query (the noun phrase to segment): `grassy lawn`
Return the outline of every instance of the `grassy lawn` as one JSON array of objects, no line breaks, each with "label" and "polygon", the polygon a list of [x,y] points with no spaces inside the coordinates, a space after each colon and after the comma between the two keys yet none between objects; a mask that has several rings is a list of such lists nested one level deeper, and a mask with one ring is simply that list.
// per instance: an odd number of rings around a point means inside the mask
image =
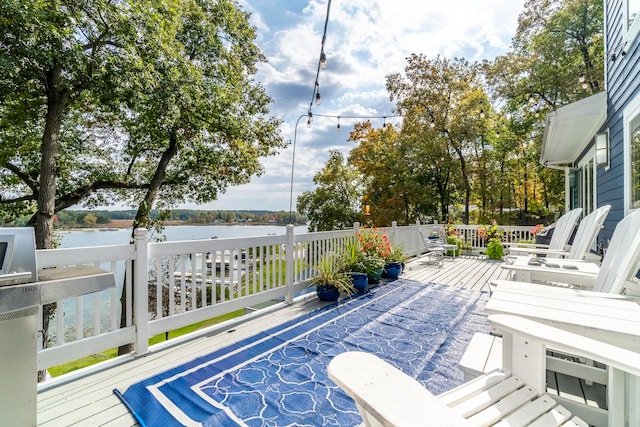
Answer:
[{"label": "grassy lawn", "polygon": [[[191,325],[165,333],[159,334],[149,339],[149,346],[165,341],[169,338],[175,338],[209,326],[223,322],[240,316],[244,314],[244,309],[233,312],[210,319]],[[104,352],[72,361],[64,364],[49,368],[48,371],[53,378],[97,363],[117,356],[117,347]],[[262,277],[262,283],[273,283],[276,281],[281,284],[285,282],[286,262],[280,259],[274,262],[267,263],[266,268],[260,268],[260,274]],[[247,295],[247,290],[243,285],[239,292],[232,296],[234,298]],[[253,294],[253,286],[249,286],[248,294]],[[299,268],[303,267],[301,261],[296,261]],[[244,275],[241,279],[242,284],[244,281]],[[220,294],[219,287],[216,294]],[[209,301],[211,297],[209,293],[208,297]],[[228,300],[229,296],[227,293],[226,297]]]},{"label": "grassy lawn", "polygon": [[[53,377],[59,376],[97,363],[117,356],[117,347],[95,355],[90,356],[75,360],[71,362],[56,366],[48,369],[49,373]],[[244,314],[244,309],[233,312],[175,330],[168,333],[168,338],[175,338],[209,326],[223,322],[240,316]],[[149,345],[157,344],[166,340],[166,334],[162,333],[152,337],[149,340]]]}]

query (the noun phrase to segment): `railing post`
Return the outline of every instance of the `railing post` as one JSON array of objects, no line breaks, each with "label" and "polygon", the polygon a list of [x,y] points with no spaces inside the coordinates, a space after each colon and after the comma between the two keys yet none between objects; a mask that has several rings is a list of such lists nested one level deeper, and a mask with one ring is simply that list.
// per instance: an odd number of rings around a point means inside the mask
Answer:
[{"label": "railing post", "polygon": [[135,352],[139,355],[144,354],[148,352],[148,255],[148,244],[146,239],[147,229],[143,228],[138,228],[135,232],[135,250],[133,280],[133,305],[134,317],[133,321],[136,333],[135,346]]},{"label": "railing post", "polygon": [[359,231],[360,225],[360,223],[358,222],[354,222],[353,227],[354,232],[354,236],[357,236]]},{"label": "railing post", "polygon": [[397,246],[399,241],[398,232],[397,221],[393,220],[391,224],[391,234],[392,238],[391,243],[393,246]]},{"label": "railing post", "polygon": [[420,233],[420,221],[418,220],[417,219],[415,227],[416,231],[414,235],[415,235],[415,239],[417,251],[416,256],[418,257],[422,255],[422,245],[423,247],[422,239]]},{"label": "railing post", "polygon": [[285,259],[286,267],[285,278],[288,289],[285,302],[292,305],[293,301],[294,270],[294,254],[297,249],[295,246],[295,239],[294,228],[293,224],[288,224],[286,227],[286,244]]}]

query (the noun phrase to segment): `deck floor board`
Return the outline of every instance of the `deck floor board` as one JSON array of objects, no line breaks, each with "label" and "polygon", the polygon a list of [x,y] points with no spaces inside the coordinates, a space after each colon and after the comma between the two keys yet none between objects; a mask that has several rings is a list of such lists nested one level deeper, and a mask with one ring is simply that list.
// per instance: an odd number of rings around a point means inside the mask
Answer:
[{"label": "deck floor board", "polygon": [[[192,339],[160,349],[156,347],[148,354],[64,383],[57,380],[60,384],[40,390],[38,397],[38,425],[46,427],[80,425],[119,427],[137,426],[136,421],[112,391],[116,388],[123,390],[133,384],[173,367],[278,325],[286,321],[314,310],[323,304],[313,296],[239,324],[225,324],[192,334]],[[441,267],[422,264],[419,260],[408,263],[402,277],[423,282],[431,282],[484,291],[488,291],[488,280],[506,278],[507,271],[501,268],[499,263],[476,257],[463,256],[445,260]],[[102,365],[109,363],[113,365],[113,361],[106,361]]]}]

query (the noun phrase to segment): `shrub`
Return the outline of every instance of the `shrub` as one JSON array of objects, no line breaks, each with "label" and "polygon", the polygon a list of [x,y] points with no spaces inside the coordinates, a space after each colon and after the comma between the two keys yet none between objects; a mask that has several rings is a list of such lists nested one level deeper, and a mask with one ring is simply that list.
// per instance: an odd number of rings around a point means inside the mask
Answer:
[{"label": "shrub", "polygon": [[488,242],[486,249],[486,254],[490,259],[501,260],[504,254],[503,247],[500,239],[495,238],[491,238]]},{"label": "shrub", "polygon": [[457,247],[456,251],[455,249],[455,254],[450,250],[447,251],[447,256],[452,256],[450,255],[456,256],[460,255],[462,247],[463,247],[463,239],[455,235],[448,235],[447,238],[447,244],[455,244]]}]

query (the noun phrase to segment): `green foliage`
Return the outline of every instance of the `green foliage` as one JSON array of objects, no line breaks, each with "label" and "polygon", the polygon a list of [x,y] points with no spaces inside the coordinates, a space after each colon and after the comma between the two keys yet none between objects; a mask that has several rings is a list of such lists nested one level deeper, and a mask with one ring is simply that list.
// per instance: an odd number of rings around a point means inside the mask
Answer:
[{"label": "green foliage", "polygon": [[[260,157],[273,155],[286,144],[279,134],[279,119],[268,117],[269,98],[252,76],[264,58],[255,44],[255,29],[249,24],[249,16],[232,0],[197,2],[193,0],[174,0],[107,2],[99,0],[60,1],[55,6],[35,0],[8,0],[0,4],[3,27],[0,45],[7,47],[0,66],[0,203],[3,214],[9,205],[38,204],[31,222],[45,224],[36,230],[52,230],[53,215],[72,205],[97,206],[120,201],[141,208],[135,222],[142,225],[153,207],[163,211],[185,201],[200,203],[210,201],[230,186],[248,182],[252,176],[263,172]],[[38,247],[49,246],[47,235],[37,232]]]},{"label": "green foliage", "polygon": [[413,54],[408,58],[404,74],[397,73],[387,76],[387,87],[392,101],[397,101],[398,110],[403,116],[403,135],[401,140],[411,144],[411,148],[403,148],[409,156],[405,162],[416,166],[410,168],[423,178],[418,181],[425,201],[429,196],[427,192],[431,191],[431,199],[439,201],[439,212],[428,212],[429,216],[447,218],[454,186],[460,191],[461,200],[465,207],[463,222],[467,224],[473,188],[473,172],[490,144],[483,144],[483,135],[488,134],[490,110],[489,96],[485,91],[478,64],[460,58],[450,59],[441,57],[429,58],[424,55]]},{"label": "green foliage", "polygon": [[487,244],[486,250],[486,254],[489,259],[500,260],[504,257],[504,252],[503,247],[501,241],[497,238],[490,238]]},{"label": "green foliage", "polygon": [[356,291],[349,276],[341,270],[339,260],[334,257],[325,257],[318,263],[316,274],[310,279],[309,284],[312,286],[332,286],[336,288],[346,295],[353,295]]},{"label": "green foliage", "polygon": [[93,214],[90,213],[90,214],[85,215],[83,218],[83,223],[88,227],[92,227],[96,225],[97,223],[97,217]]},{"label": "green foliage", "polygon": [[405,262],[408,258],[408,257],[401,246],[393,246],[390,252],[385,261],[388,262]]},{"label": "green foliage", "polygon": [[354,168],[345,163],[343,155],[337,151],[331,151],[330,156],[323,169],[314,176],[315,190],[306,192],[300,195],[297,200],[297,211],[309,218],[309,231],[322,231],[348,228],[361,219],[359,212],[359,201],[361,193],[361,186],[359,177]]},{"label": "green foliage", "polygon": [[504,230],[500,227],[495,219],[491,219],[491,224],[485,225],[481,225],[477,227],[478,236],[483,239],[495,239],[500,240],[504,234]]},{"label": "green foliage", "polygon": [[455,244],[458,248],[454,250],[448,250],[447,252],[447,256],[459,256],[463,247],[463,239],[456,235],[448,235],[447,238],[447,244],[451,244],[451,245]]},{"label": "green foliage", "polygon": [[407,138],[403,138],[400,132],[390,124],[377,129],[372,128],[371,122],[356,124],[349,137],[356,145],[350,154],[348,160],[364,178],[365,188],[363,196],[363,204],[371,206],[366,218],[367,224],[390,225],[390,219],[397,220],[400,225],[407,225],[416,220],[414,205],[429,199],[422,191],[416,191],[415,169],[421,153],[415,151],[420,143],[415,143]]},{"label": "green foliage", "polygon": [[339,269],[344,272],[358,272],[372,274],[384,267],[385,260],[375,253],[367,253],[363,248],[360,242],[355,242],[347,244],[340,257],[339,264]]}]

